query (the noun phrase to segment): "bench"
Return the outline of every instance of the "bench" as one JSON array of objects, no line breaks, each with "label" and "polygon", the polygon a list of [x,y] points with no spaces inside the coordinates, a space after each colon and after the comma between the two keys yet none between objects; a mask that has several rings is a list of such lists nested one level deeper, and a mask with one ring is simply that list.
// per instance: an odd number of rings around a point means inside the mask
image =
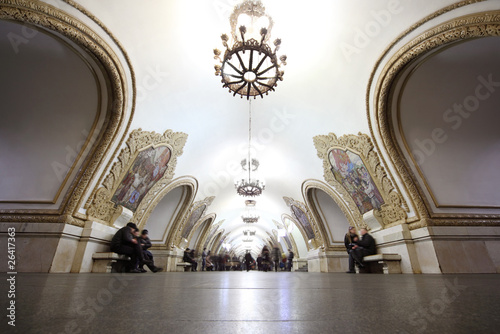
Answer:
[{"label": "bench", "polygon": [[190,263],[184,262],[180,262],[176,264],[176,271],[179,272],[186,272],[191,270],[191,268],[192,264]]},{"label": "bench", "polygon": [[111,252],[97,252],[92,255],[93,262],[92,271],[94,273],[105,273],[124,272],[126,269],[130,261],[130,257]]},{"label": "bench", "polygon": [[361,273],[373,273],[396,274],[401,274],[401,268],[400,264],[401,260],[401,256],[398,254],[376,254],[372,255],[366,256],[362,259],[366,263],[365,268],[356,269]]}]

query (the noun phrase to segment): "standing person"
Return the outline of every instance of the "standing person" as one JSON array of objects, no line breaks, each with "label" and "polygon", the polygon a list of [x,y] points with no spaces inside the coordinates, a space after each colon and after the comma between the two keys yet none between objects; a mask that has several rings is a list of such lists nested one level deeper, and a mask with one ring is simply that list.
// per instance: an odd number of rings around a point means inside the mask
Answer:
[{"label": "standing person", "polygon": [[376,254],[376,244],[374,238],[368,233],[366,228],[363,228],[360,230],[361,238],[352,248],[351,252],[355,261],[358,263],[361,268],[364,268],[363,257]]},{"label": "standing person", "polygon": [[277,245],[275,245],[272,251],[272,260],[274,264],[275,272],[278,272],[278,269],[280,261],[281,254],[280,250]]},{"label": "standing person", "polygon": [[257,258],[257,267],[258,271],[262,271],[262,263],[263,261],[262,254],[259,254]]},{"label": "standing person", "polygon": [[293,265],[294,254],[292,250],[290,249],[288,249],[289,255],[288,253],[288,257],[287,261],[288,259],[287,268],[288,266],[287,270],[291,272]]},{"label": "standing person", "polygon": [[206,270],[208,271],[212,271],[214,267],[214,266],[212,262],[211,253],[209,250],[208,252],[205,259],[206,263]]},{"label": "standing person", "polygon": [[358,237],[356,233],[356,228],[352,226],[350,226],[347,233],[346,234],[344,239],[344,243],[348,254],[349,254],[349,269],[346,273],[355,273],[355,260],[353,256],[353,248],[356,244]]},{"label": "standing person", "polygon": [[247,272],[249,272],[254,261],[254,260],[250,252],[247,249],[247,251],[244,258],[245,262],[245,264]]},{"label": "standing person", "polygon": [[270,252],[267,246],[264,246],[262,250],[262,255],[263,261],[262,259],[263,265],[263,271],[266,272],[268,271],[270,262]]},{"label": "standing person", "polygon": [[134,232],[137,228],[136,224],[129,222],[126,226],[117,231],[113,238],[112,237],[110,248],[112,252],[128,256],[131,258],[131,265],[132,269],[129,271],[132,273],[138,273],[142,272],[138,269],[139,264],[146,264],[151,263],[144,259],[142,249],[139,242],[134,236]]},{"label": "standing person", "polygon": [[205,271],[206,263],[206,256],[207,258],[206,248],[204,248],[202,254],[202,269],[200,270]]},{"label": "standing person", "polygon": [[[148,249],[153,246],[148,235],[148,230],[144,229],[141,233],[139,240],[143,251],[143,257],[147,260],[151,261],[151,264],[147,264],[148,268],[154,273],[158,272],[163,270],[163,268],[155,266],[154,263],[153,255]],[[142,272],[146,272],[146,271],[143,267],[144,264],[140,264],[138,269]]]}]

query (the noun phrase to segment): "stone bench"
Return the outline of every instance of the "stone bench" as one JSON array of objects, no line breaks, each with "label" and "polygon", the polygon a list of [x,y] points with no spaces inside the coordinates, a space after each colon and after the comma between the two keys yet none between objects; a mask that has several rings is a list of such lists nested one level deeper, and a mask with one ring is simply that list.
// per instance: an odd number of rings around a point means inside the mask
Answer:
[{"label": "stone bench", "polygon": [[179,272],[186,272],[191,270],[191,268],[192,264],[190,263],[184,262],[180,262],[176,264],[176,271]]},{"label": "stone bench", "polygon": [[366,256],[362,259],[366,264],[365,268],[360,268],[358,273],[373,273],[396,274],[401,274],[401,268],[400,264],[401,260],[401,256],[398,254],[373,254],[375,255]]},{"label": "stone bench", "polygon": [[92,257],[93,261],[92,272],[95,273],[104,273],[125,272],[126,267],[130,260],[130,257],[112,252],[95,252]]}]

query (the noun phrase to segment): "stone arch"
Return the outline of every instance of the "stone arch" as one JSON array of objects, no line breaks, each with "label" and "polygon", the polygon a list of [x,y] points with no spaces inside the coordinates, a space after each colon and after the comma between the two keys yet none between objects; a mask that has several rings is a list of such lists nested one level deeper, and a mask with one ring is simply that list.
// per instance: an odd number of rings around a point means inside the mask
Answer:
[{"label": "stone arch", "polygon": [[413,162],[405,157],[405,153],[398,142],[393,117],[394,95],[401,86],[406,76],[423,62],[428,57],[439,51],[474,39],[500,36],[500,12],[496,11],[469,14],[437,25],[416,37],[389,56],[387,52],[383,54],[372,73],[372,77],[367,88],[367,113],[371,135],[377,148],[389,163],[390,168],[395,174],[407,196],[412,207],[411,217],[407,219],[410,229],[439,224],[450,225],[465,225],[474,223],[498,225],[500,221],[500,216],[497,211],[490,214],[472,214],[459,210],[447,213],[436,213],[429,202],[428,197],[418,181],[418,177],[412,169]]},{"label": "stone arch", "polygon": [[[82,162],[79,168],[74,168],[75,174],[70,181],[68,189],[61,195],[62,201],[57,204],[57,208],[46,209],[42,207],[34,209],[29,209],[24,205],[16,205],[14,209],[0,209],[0,221],[21,222],[51,222],[64,223],[82,226],[87,218],[85,214],[79,212],[92,187],[96,183],[103,168],[112,158],[123,141],[129,128],[134,113],[135,103],[135,77],[133,69],[126,54],[114,37],[110,37],[106,30],[100,35],[95,32],[94,28],[62,10],[38,1],[10,1],[0,3],[0,19],[8,21],[21,23],[39,30],[64,42],[73,44],[81,50],[81,56],[98,64],[99,73],[103,76],[109,100],[106,110],[105,119],[100,131],[93,135],[93,144],[85,145],[88,149],[82,156]],[[107,43],[108,38],[114,43]]]},{"label": "stone arch", "polygon": [[[184,176],[176,179],[162,188],[156,195],[145,209],[144,213],[140,218],[134,217],[134,221],[141,229],[145,228],[151,230],[151,224],[159,224],[158,230],[161,230],[161,238],[155,237],[155,233],[149,235],[153,241],[159,241],[166,246],[170,246],[169,240],[172,239],[171,235],[174,231],[173,227],[176,226],[189,209],[196,195],[198,188],[198,183],[196,179],[190,176]],[[168,220],[163,223],[156,219],[155,213]]]},{"label": "stone arch", "polygon": [[[335,190],[322,181],[310,179],[305,181],[302,185],[302,192],[305,202],[310,209],[316,220],[323,230],[328,247],[338,246],[343,242],[343,238],[349,226],[353,226],[358,229],[366,226],[359,211],[349,209],[355,205],[346,201],[353,201],[349,196],[344,200]],[[329,213],[335,215],[337,223],[330,222],[324,210],[329,210]],[[330,199],[330,203],[324,203]],[[322,196],[321,200],[318,196]]]}]

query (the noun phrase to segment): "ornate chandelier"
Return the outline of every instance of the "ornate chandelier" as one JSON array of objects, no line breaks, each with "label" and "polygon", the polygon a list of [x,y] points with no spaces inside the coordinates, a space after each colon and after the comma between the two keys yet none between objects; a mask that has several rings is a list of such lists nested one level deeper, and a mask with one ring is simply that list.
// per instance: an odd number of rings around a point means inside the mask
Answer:
[{"label": "ornate chandelier", "polygon": [[247,0],[235,7],[230,17],[231,33],[232,40],[225,33],[221,37],[225,51],[221,60],[221,50],[214,49],[214,58],[220,62],[214,66],[216,76],[221,76],[223,87],[228,89],[234,95],[239,94],[242,99],[245,95],[248,100],[251,96],[255,97],[266,95],[276,87],[279,80],[283,80],[284,72],[280,68],[286,64],[287,57],[283,55],[278,58],[277,53],[282,42],[279,38],[274,41],[274,49],[268,44],[273,26],[273,19],[265,13],[265,9],[260,0]]},{"label": "ornate chandelier", "polygon": [[245,203],[246,207],[246,211],[243,213],[241,217],[244,223],[257,223],[260,217],[261,216],[258,216],[255,209],[256,201],[252,200],[246,200]]},{"label": "ornate chandelier", "polygon": [[248,159],[243,159],[241,163],[244,171],[248,171],[248,179],[243,178],[240,180],[235,181],[235,187],[239,195],[247,197],[255,197],[261,195],[265,187],[265,183],[257,179],[252,179],[251,176],[252,171],[256,171],[259,165],[258,159],[250,159],[251,143],[251,103],[250,101],[249,110],[249,132],[248,155]]}]

